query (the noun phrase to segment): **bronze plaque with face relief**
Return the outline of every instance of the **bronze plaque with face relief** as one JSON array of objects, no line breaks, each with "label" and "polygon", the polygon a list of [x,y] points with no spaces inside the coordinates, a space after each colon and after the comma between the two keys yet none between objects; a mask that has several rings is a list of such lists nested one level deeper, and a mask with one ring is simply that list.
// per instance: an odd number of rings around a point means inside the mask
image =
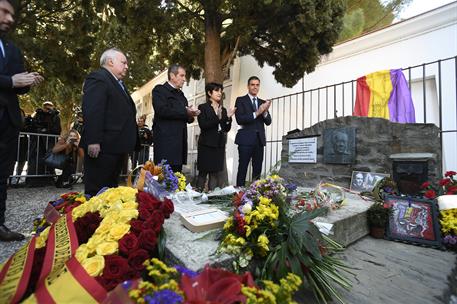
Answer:
[{"label": "bronze plaque with face relief", "polygon": [[323,134],[324,144],[324,163],[339,164],[350,164],[354,163],[355,159],[356,151],[356,128],[349,127],[345,128],[335,128],[325,129]]}]

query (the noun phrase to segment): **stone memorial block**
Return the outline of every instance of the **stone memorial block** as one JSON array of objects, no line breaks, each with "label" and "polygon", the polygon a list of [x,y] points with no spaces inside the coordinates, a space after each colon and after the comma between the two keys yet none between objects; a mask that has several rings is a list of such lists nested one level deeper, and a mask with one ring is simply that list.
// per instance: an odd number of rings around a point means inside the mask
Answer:
[{"label": "stone memorial block", "polygon": [[[283,178],[300,186],[315,187],[320,181],[329,182],[341,186],[349,188],[353,171],[357,171],[386,174],[393,176],[393,164],[394,160],[391,156],[400,153],[430,153],[434,157],[427,159],[427,180],[433,181],[439,179],[442,175],[442,160],[440,130],[435,124],[410,124],[394,123],[381,118],[347,116],[323,121],[303,130],[284,136],[282,141],[281,166],[279,173]],[[354,158],[352,162],[344,163],[329,163],[325,161],[325,153],[333,152],[332,140],[332,134],[327,135],[328,141],[326,146],[325,133],[329,130],[334,131],[353,127],[354,137],[353,143],[348,135],[348,145],[350,149],[354,143]],[[295,138],[317,137],[317,163],[303,163],[289,162],[289,142]]]}]

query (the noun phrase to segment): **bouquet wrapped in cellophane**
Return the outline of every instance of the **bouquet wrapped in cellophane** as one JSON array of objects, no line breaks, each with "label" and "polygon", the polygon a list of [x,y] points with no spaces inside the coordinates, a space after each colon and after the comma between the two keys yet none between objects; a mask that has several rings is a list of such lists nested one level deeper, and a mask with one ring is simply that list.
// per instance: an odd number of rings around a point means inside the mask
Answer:
[{"label": "bouquet wrapped in cellophane", "polygon": [[[170,165],[163,159],[159,164],[155,165],[153,162],[149,161],[133,170],[133,172],[138,171],[134,184],[134,187],[141,191],[147,192],[157,197],[162,198],[172,193],[185,190],[186,186],[186,178],[181,172],[173,172]],[[131,176],[129,176],[129,185],[131,185]]]}]

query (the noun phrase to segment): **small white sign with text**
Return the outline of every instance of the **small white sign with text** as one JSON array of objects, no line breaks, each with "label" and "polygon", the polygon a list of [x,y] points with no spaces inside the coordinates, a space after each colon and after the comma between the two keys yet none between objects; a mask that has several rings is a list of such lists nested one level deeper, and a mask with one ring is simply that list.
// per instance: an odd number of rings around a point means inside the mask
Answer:
[{"label": "small white sign with text", "polygon": [[317,163],[317,137],[308,137],[310,138],[305,138],[289,139],[289,163]]}]

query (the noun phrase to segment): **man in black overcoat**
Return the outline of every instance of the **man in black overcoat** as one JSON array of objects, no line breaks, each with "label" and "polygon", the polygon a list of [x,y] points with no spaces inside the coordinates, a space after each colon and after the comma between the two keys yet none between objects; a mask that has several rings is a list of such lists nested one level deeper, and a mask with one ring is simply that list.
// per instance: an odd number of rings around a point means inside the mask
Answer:
[{"label": "man in black overcoat", "polygon": [[266,144],[265,125],[270,125],[272,121],[268,110],[271,104],[270,100],[265,101],[257,97],[260,86],[260,82],[259,78],[255,76],[251,76],[248,80],[248,94],[237,98],[235,104],[235,117],[237,122],[240,127],[235,138],[235,142],[238,146],[239,160],[236,185],[240,187],[245,186],[245,180],[249,163],[252,159],[252,180],[254,181],[260,177],[264,153],[264,147]]},{"label": "man in black overcoat", "polygon": [[152,92],[152,99],[154,111],[153,127],[154,161],[156,164],[160,163],[163,159],[167,160],[174,172],[182,172],[182,165],[187,163],[187,123],[192,123],[194,119],[201,112],[194,106],[188,106],[188,101],[181,90],[186,80],[186,73],[184,68],[177,64],[172,64],[168,70],[168,81],[161,85],[157,85]]},{"label": "man in black overcoat", "polygon": [[0,0],[0,241],[14,241],[24,239],[23,235],[9,230],[5,225],[5,214],[7,194],[7,182],[9,175],[13,173],[14,166],[17,154],[18,138],[22,123],[22,118],[17,95],[27,93],[30,87],[39,84],[43,79],[37,72],[25,72],[22,54],[18,48],[10,41],[6,39],[6,35],[13,25],[15,16],[15,11],[17,4],[11,0]]},{"label": "man in black overcoat", "polygon": [[84,163],[84,181],[86,194],[94,195],[104,187],[117,187],[121,170],[130,152],[138,148],[139,143],[136,119],[136,107],[122,80],[126,76],[128,69],[128,61],[120,49],[112,48],[105,51],[102,55],[100,61],[101,68],[86,77],[83,87],[83,100],[82,107],[84,122],[84,128],[80,145],[85,150]]}]

